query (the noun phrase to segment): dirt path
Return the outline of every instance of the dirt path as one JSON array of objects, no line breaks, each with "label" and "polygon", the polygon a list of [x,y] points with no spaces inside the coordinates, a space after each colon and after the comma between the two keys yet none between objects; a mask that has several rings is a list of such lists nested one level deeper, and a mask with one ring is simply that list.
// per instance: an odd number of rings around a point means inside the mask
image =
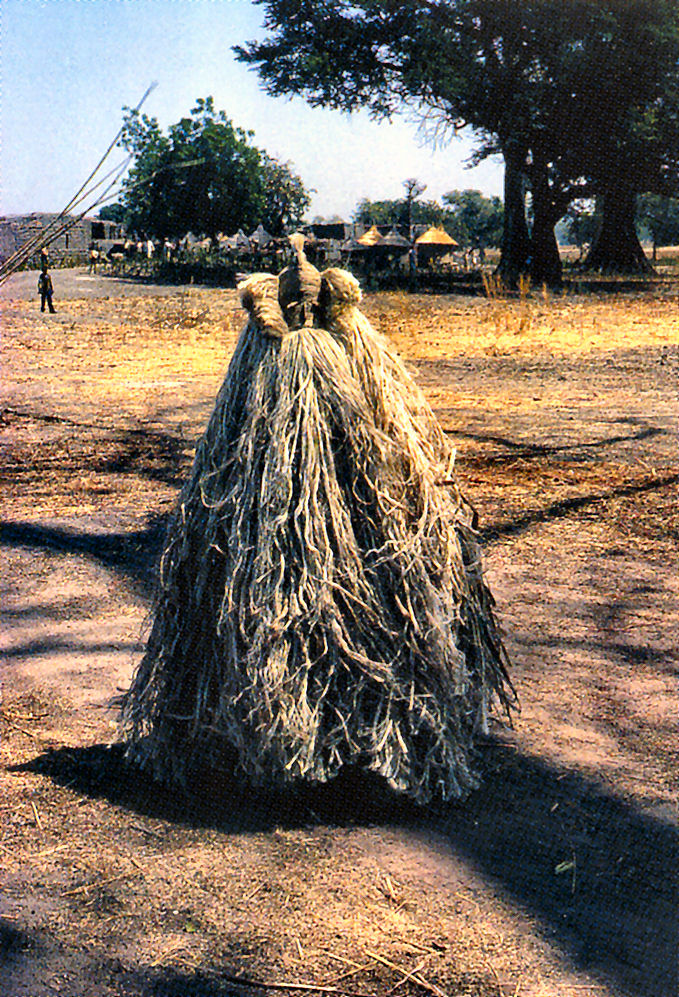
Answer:
[{"label": "dirt path", "polygon": [[482,749],[484,784],[467,802],[421,813],[373,780],[348,773],[333,786],[287,798],[241,792],[226,779],[185,800],[127,767],[114,740],[112,697],[127,684],[143,645],[142,633],[164,521],[191,460],[193,442],[207,416],[242,318],[233,292],[143,288],[59,271],[62,289],[56,316],[40,316],[24,275],[2,289],[6,385],[0,438],[5,454],[3,530],[4,696],[2,705],[0,975],[8,997],[236,997],[272,997],[296,981],[369,997],[439,993],[480,997],[668,997],[677,992],[677,648],[679,644],[676,399],[679,358],[676,298],[494,302],[385,295],[367,298],[367,310],[411,363],[459,448],[459,475],[479,511],[490,582],[504,623],[522,709],[512,730],[499,725]]},{"label": "dirt path", "polygon": [[[51,271],[54,288],[54,299],[55,305],[62,301],[101,299],[115,300],[124,297],[145,297],[176,296],[178,292],[177,286],[152,284],[137,280],[103,275],[102,273],[89,273],[87,266],[74,268],[56,269]],[[13,274],[9,280],[0,286],[0,300],[9,301],[39,301],[37,290],[39,270],[25,270]]]}]

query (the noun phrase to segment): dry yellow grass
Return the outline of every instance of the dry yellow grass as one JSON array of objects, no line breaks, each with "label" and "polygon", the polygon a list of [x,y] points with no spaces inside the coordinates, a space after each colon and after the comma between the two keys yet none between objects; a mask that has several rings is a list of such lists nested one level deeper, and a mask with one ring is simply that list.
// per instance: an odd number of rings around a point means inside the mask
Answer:
[{"label": "dry yellow grass", "polygon": [[679,312],[676,294],[637,296],[622,295],[572,296],[538,292],[521,299],[463,299],[415,297],[404,294],[379,295],[369,299],[367,310],[404,356],[431,359],[444,359],[455,355],[528,356],[543,354],[558,356],[662,345],[676,345],[679,341]]},{"label": "dry yellow grass", "polygon": [[[244,317],[235,291],[193,287],[170,297],[117,299],[113,313],[110,300],[62,301],[57,317],[41,315],[30,302],[2,302],[4,343],[13,360],[5,366],[5,390],[29,397],[31,382],[48,368],[52,373],[51,401],[58,412],[76,387],[100,421],[114,415],[116,419],[153,421],[155,412],[176,409],[176,420],[189,439],[201,430],[207,411],[203,408],[184,411],[181,402],[190,384],[207,403],[220,384]],[[411,365],[469,357],[526,359],[606,356],[614,351],[676,346],[679,342],[678,294],[665,291],[636,296],[609,293],[596,296],[560,296],[537,292],[518,300],[385,293],[365,296],[365,313]],[[532,409],[544,400],[508,393],[497,385],[489,389],[483,403],[492,410],[508,406]],[[436,405],[465,406],[469,401],[453,384],[430,399]],[[569,385],[560,389],[566,398]]]},{"label": "dry yellow grass", "polygon": [[[533,356],[540,353],[557,356],[662,345],[676,345],[679,341],[679,313],[676,294],[561,296],[538,292],[519,300],[413,295],[394,293],[368,295],[364,307],[374,324],[389,337],[403,356],[412,359],[444,359],[453,356]],[[105,372],[105,383],[98,377],[100,392],[118,394],[114,385],[147,376],[152,369],[154,378],[183,374],[220,376],[244,319],[234,291],[197,288],[164,298],[136,298],[117,301],[112,317],[110,301],[63,301],[57,322],[36,312],[34,304],[18,301],[2,302],[4,340],[25,362],[24,377],[35,364],[48,363],[55,372]]]}]

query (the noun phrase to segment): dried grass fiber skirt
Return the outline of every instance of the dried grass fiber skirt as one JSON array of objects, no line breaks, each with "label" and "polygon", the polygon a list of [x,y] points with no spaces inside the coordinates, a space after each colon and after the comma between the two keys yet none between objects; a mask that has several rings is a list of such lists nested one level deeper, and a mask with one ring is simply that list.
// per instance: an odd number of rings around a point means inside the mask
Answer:
[{"label": "dried grass fiber skirt", "polygon": [[[270,786],[331,779],[346,764],[365,766],[419,802],[462,796],[475,785],[474,738],[486,725],[492,699],[507,703],[506,660],[493,615],[491,595],[482,580],[479,548],[457,491],[440,482],[444,470],[414,420],[400,420],[397,433],[369,399],[354,357],[325,329],[303,328],[280,339],[264,334],[252,320],[243,331],[168,530],[159,571],[159,584],[147,650],[124,700],[120,727],[130,756],[163,781],[189,783],[207,769],[232,768],[251,783]],[[402,388],[393,388],[402,407]]]}]

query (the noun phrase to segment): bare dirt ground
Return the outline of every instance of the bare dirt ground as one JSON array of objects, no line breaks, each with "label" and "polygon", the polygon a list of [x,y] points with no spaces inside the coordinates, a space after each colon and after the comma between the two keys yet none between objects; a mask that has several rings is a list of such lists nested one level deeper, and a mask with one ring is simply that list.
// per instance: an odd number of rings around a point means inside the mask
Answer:
[{"label": "bare dirt ground", "polygon": [[512,729],[500,723],[481,750],[484,785],[466,801],[421,812],[373,780],[350,773],[328,787],[281,798],[214,781],[189,799],[154,784],[127,765],[116,742],[112,697],[128,683],[139,656],[163,526],[220,383],[243,316],[232,290],[157,288],[56,271],[56,315],[40,315],[34,297],[34,275],[18,275],[2,289],[4,355],[2,576],[5,650],[0,783],[0,989],[11,997],[272,997],[279,993],[473,997],[669,997],[677,993],[678,861],[677,825],[678,463],[679,297],[669,283],[641,295],[545,296],[518,301],[391,295],[368,296],[365,309],[411,364],[458,449],[458,476],[479,512],[488,576],[505,627],[521,709]]}]

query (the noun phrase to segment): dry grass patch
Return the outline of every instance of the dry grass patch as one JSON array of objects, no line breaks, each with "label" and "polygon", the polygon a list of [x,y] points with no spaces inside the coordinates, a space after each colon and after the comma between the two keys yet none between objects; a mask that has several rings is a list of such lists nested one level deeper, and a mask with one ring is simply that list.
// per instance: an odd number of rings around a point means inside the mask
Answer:
[{"label": "dry grass patch", "polygon": [[642,304],[638,298],[625,295],[577,296],[536,293],[517,300],[499,297],[489,299],[431,298],[403,294],[375,295],[368,299],[366,311],[402,354],[409,359],[442,359],[454,356],[503,355],[534,356],[540,353],[557,356],[579,355],[595,351],[679,344],[679,323],[676,294],[645,295]]}]

